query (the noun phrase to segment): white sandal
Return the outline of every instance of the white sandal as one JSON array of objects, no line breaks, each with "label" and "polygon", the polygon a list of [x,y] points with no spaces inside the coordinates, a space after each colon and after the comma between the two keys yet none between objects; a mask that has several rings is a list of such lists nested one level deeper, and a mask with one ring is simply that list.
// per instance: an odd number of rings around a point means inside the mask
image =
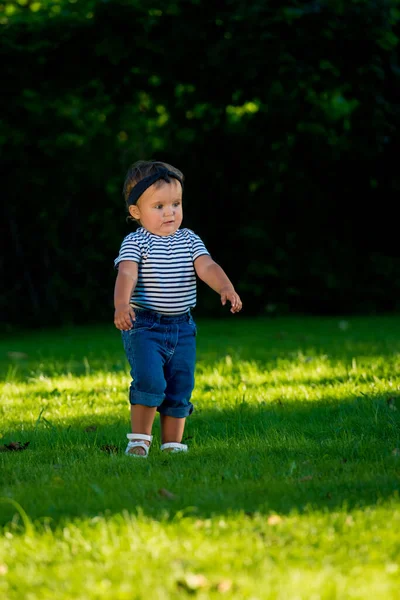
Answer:
[{"label": "white sandal", "polygon": [[165,443],[161,445],[160,449],[161,451],[170,450],[171,453],[182,452],[187,452],[189,447],[185,444],[178,443],[174,442],[169,442],[171,443]]},{"label": "white sandal", "polygon": [[[132,434],[126,434],[129,441],[126,449],[124,454],[131,456],[145,458],[147,458],[152,440],[153,436],[145,434],[130,433]],[[144,455],[140,454],[136,454],[128,451],[131,449],[136,447],[140,447],[145,451]],[[148,446],[145,441],[151,442]],[[132,441],[136,439],[138,441]]]}]

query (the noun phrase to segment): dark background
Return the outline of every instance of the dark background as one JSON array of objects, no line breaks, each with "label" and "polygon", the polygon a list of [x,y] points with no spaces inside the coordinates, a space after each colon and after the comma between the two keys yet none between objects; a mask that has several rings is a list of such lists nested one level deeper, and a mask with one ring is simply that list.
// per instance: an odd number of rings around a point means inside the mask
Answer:
[{"label": "dark background", "polygon": [[[370,314],[400,310],[400,269],[397,207],[399,190],[400,69],[398,51],[400,8],[397,1],[323,1],[319,2],[224,0],[218,2],[125,0],[34,2],[22,0],[0,4],[0,55],[2,90],[0,97],[0,132],[2,209],[1,316],[4,328],[109,321],[113,318],[114,259],[124,236],[130,231],[121,191],[128,165],[139,159],[165,160],[183,171],[186,178],[183,226],[192,228],[203,238],[214,259],[222,265],[242,296],[246,314]],[[201,284],[196,315],[220,315],[219,300]]]}]

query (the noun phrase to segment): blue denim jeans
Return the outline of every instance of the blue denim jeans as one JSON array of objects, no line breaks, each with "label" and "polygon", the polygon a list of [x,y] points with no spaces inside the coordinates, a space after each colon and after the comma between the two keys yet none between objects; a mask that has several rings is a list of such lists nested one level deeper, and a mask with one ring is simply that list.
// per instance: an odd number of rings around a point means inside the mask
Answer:
[{"label": "blue denim jeans", "polygon": [[171,316],[160,314],[153,311],[141,309],[135,309],[136,319],[131,330],[122,332],[122,336],[125,352],[131,368],[132,381],[130,386],[129,397],[130,403],[154,407],[162,414],[178,418],[185,418],[193,412],[193,406],[190,400],[194,385],[194,376],[196,352],[196,326],[190,312],[179,315]]}]

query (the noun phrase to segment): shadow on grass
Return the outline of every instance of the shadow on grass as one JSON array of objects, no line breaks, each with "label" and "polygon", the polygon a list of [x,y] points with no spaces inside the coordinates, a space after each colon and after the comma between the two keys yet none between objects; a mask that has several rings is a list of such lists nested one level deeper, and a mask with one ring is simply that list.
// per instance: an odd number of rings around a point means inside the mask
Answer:
[{"label": "shadow on grass", "polygon": [[[400,452],[400,415],[383,395],[358,396],[343,399],[324,397],[322,401],[248,404],[241,402],[230,408],[198,409],[188,421],[185,436],[190,448],[188,455],[162,455],[159,450],[159,422],[154,427],[155,441],[148,460],[123,456],[129,419],[126,405],[126,418],[88,413],[95,407],[95,398],[85,405],[86,415],[81,418],[21,423],[9,432],[2,431],[4,444],[12,440],[31,443],[25,452],[0,452],[0,495],[16,500],[32,519],[49,519],[55,524],[68,518],[139,511],[155,519],[190,513],[200,518],[240,511],[247,513],[306,511],[308,507],[333,511],[344,507],[368,506],[392,496],[399,488]],[[238,328],[227,321],[199,323],[198,364],[207,369],[229,353],[234,359],[259,362],[265,371],[279,359],[300,361],[324,355],[351,365],[352,358],[379,356],[385,358],[400,352],[400,318],[353,319],[345,330],[338,329],[338,319],[266,319],[244,320]],[[128,371],[119,336],[110,326],[39,333],[13,340],[3,339],[0,343],[1,368],[15,383],[28,377],[58,377],[64,373],[76,376],[99,373]],[[316,380],[305,373],[299,380],[289,382],[291,387],[315,383],[329,385],[347,381],[346,377],[322,377]],[[0,523],[5,524],[15,517],[15,509],[9,504],[0,504]],[[37,391],[41,399],[59,394],[57,389]],[[116,445],[117,454],[109,454],[101,449],[105,445]],[[8,352],[24,352],[27,357],[9,358]],[[265,385],[270,388],[287,380],[280,378]],[[113,412],[125,410],[125,406],[114,406]],[[374,375],[367,371],[364,381]]]},{"label": "shadow on grass", "polygon": [[[285,514],[294,511],[303,512],[311,508],[332,511],[342,508],[367,507],[392,496],[399,488],[400,451],[395,452],[399,445],[400,416],[379,396],[338,401],[333,398],[318,402],[291,402],[286,405],[274,404],[250,405],[243,402],[230,409],[197,410],[187,423],[185,439],[190,446],[189,454],[164,455],[159,450],[159,423],[157,418],[154,430],[155,442],[147,460],[124,456],[128,422],[98,415],[77,419],[50,422],[40,421],[35,428],[25,423],[8,434],[6,438],[31,443],[24,452],[0,453],[2,496],[15,499],[32,519],[49,518],[53,524],[70,518],[139,511],[155,519],[191,514],[201,518],[241,511],[250,515],[255,512]],[[0,507],[2,524],[9,522],[17,511],[4,503]],[[116,453],[109,454],[101,449],[105,445],[115,445]]]}]

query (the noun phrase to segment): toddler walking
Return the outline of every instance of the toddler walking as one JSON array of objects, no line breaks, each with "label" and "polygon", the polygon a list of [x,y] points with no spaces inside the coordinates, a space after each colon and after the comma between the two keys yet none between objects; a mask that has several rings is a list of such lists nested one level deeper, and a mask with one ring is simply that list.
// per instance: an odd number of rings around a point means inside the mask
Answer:
[{"label": "toddler walking", "polygon": [[114,324],[121,332],[126,355],[130,365],[132,380],[129,391],[132,433],[127,434],[128,442],[125,454],[147,457],[152,440],[152,427],[156,412],[160,412],[162,451],[187,451],[187,446],[181,443],[186,419],[194,410],[190,400],[194,385],[196,326],[190,311],[196,304],[196,275],[220,295],[222,304],[230,301],[232,314],[241,311],[242,303],[232,284],[220,266],[214,262],[199,236],[189,229],[180,229],[183,217],[182,198],[184,176],[179,170],[166,163],[155,161],[137,161],[127,172],[123,192],[130,217],[141,226],[124,238],[118,256],[114,262],[118,272],[115,285],[114,300],[115,307]]}]

